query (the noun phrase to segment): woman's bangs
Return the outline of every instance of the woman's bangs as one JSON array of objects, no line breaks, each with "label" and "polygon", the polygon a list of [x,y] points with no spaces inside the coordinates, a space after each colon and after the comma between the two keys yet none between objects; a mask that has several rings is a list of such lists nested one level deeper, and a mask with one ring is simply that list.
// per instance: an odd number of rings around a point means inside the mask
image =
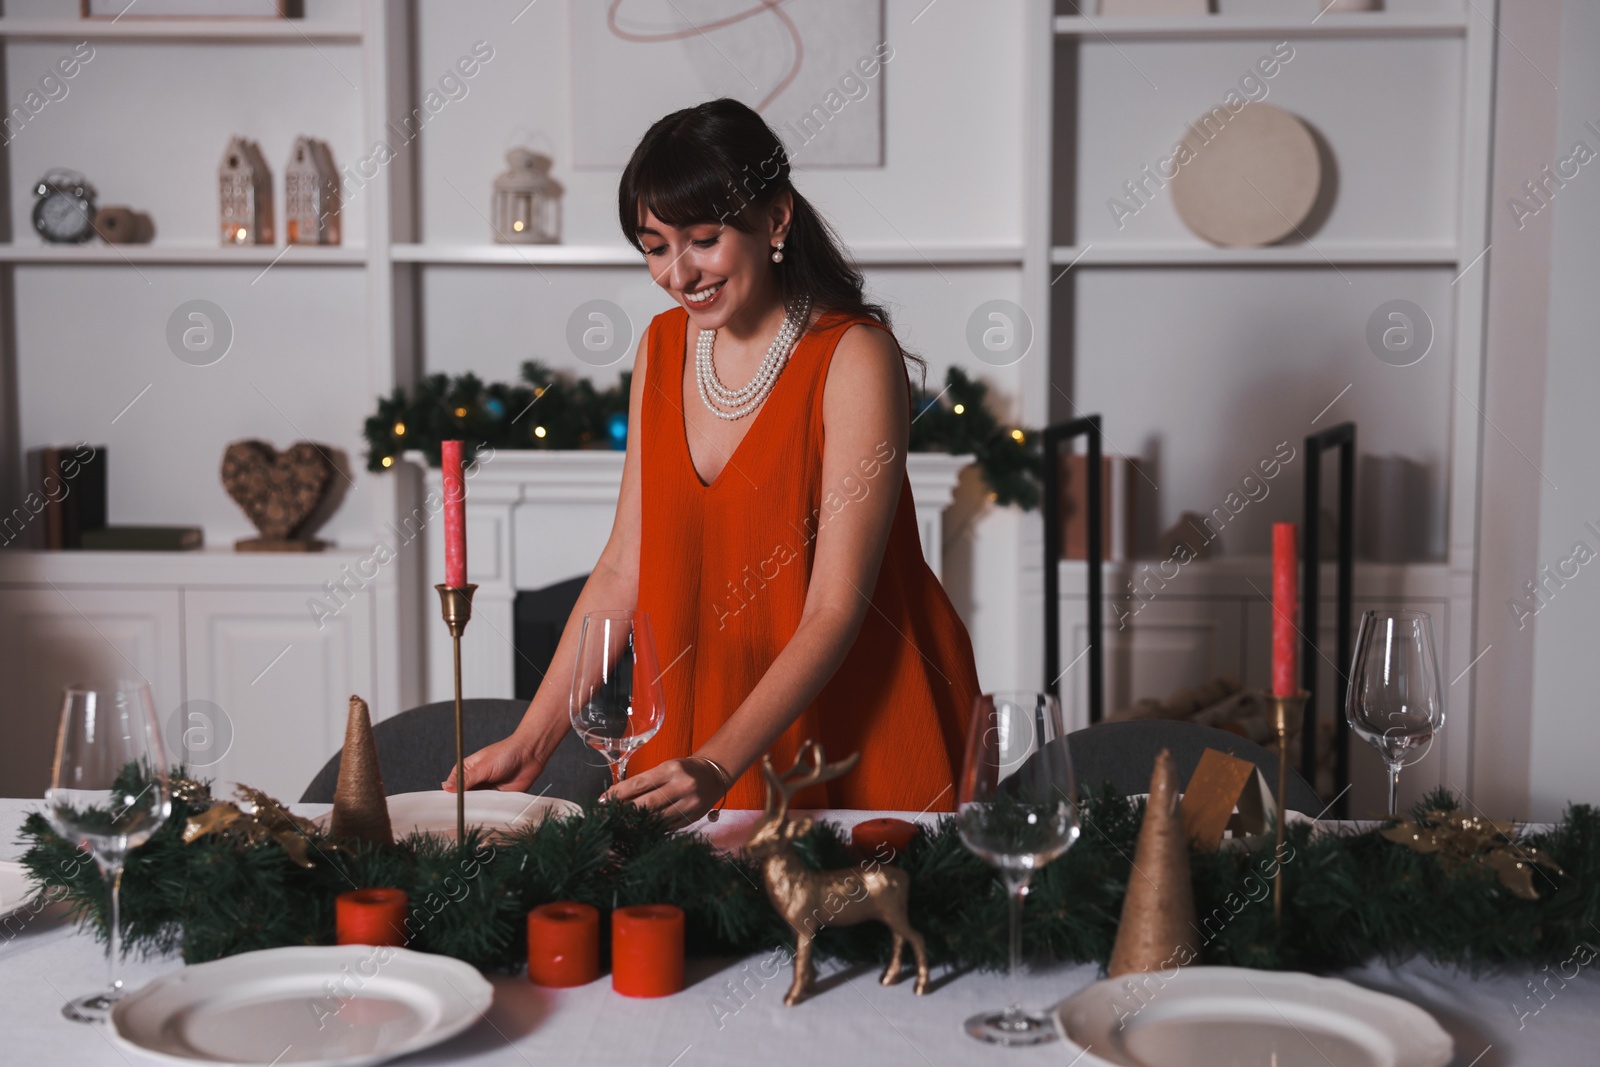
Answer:
[{"label": "woman's bangs", "polygon": [[712,160],[695,161],[672,149],[677,146],[662,145],[662,150],[639,169],[633,193],[634,204],[641,203],[662,222],[679,228],[722,221],[742,229],[738,203],[730,192],[731,184]]}]

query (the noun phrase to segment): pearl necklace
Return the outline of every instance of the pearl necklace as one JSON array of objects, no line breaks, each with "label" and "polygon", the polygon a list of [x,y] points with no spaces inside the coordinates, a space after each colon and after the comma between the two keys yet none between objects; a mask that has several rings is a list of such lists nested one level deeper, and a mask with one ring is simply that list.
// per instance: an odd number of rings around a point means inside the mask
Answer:
[{"label": "pearl necklace", "polygon": [[737,390],[731,390],[721,383],[716,374],[713,356],[715,330],[702,330],[698,337],[696,358],[699,392],[705,406],[718,417],[730,421],[742,418],[757,408],[771,391],[800,333],[808,321],[811,302],[809,297],[802,297],[786,314],[784,321],[755,374],[747,385]]}]

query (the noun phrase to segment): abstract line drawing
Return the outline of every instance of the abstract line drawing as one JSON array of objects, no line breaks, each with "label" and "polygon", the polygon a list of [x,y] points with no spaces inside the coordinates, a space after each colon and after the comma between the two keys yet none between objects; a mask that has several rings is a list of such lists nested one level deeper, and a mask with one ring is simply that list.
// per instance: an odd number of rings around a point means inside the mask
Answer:
[{"label": "abstract line drawing", "polygon": [[763,115],[781,138],[794,166],[881,166],[883,162],[883,98],[886,64],[892,53],[885,43],[882,0],[608,0],[605,5],[588,2],[570,4],[573,166],[618,169],[649,125],[667,113],[720,95],[738,98]]}]

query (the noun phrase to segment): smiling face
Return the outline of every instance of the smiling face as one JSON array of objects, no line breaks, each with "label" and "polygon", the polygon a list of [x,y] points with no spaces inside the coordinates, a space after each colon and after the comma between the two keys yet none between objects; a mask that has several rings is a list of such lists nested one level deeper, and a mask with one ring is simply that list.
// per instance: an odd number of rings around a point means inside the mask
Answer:
[{"label": "smiling face", "polygon": [[771,254],[776,243],[787,234],[790,208],[787,195],[781,194],[751,233],[717,221],[693,223],[681,228],[661,221],[646,207],[641,206],[638,236],[654,281],[687,309],[692,323],[700,330],[717,330],[732,323],[750,325],[759,322],[780,301]]}]

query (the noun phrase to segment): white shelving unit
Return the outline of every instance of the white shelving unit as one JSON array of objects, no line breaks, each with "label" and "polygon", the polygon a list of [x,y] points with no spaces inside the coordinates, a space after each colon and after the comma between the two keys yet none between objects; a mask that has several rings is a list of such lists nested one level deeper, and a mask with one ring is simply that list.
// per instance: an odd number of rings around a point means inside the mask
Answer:
[{"label": "white shelving unit", "polygon": [[1226,248],[1172,242],[1141,244],[1094,244],[1051,247],[1050,263],[1060,266],[1242,266],[1265,265],[1357,266],[1372,265],[1397,266],[1451,266],[1459,261],[1453,244],[1319,243],[1314,247],[1297,245],[1250,248]]},{"label": "white shelving unit", "polygon": [[[627,245],[601,246],[569,245],[451,245],[397,244],[390,249],[394,262],[439,265],[564,266],[634,267],[641,263],[640,254]],[[896,266],[930,266],[1021,265],[1023,250],[1020,245],[919,245],[853,245],[851,251],[858,264],[875,267]]]},{"label": "white shelving unit", "polygon": [[361,25],[356,21],[260,20],[236,18],[149,19],[136,17],[113,19],[44,19],[20,17],[0,17],[0,37],[10,41],[75,41],[86,40],[127,41],[191,41],[233,43],[257,42],[310,43],[334,42],[360,43],[364,37]]},{"label": "white shelving unit", "polygon": [[[305,20],[77,20],[75,0],[13,0],[0,24],[13,103],[81,41],[95,49],[61,100],[51,101],[10,147],[10,229],[0,229],[0,310],[10,371],[0,423],[9,458],[0,482],[6,500],[22,497],[20,449],[79,437],[110,442],[113,523],[193,523],[207,528],[206,550],[173,555],[0,550],[0,613],[16,631],[0,670],[29,680],[0,703],[41,726],[0,759],[0,793],[33,792],[48,753],[52,693],[66,675],[136,670],[149,677],[164,715],[200,699],[219,705],[239,729],[237,751],[208,770],[292,797],[339,740],[346,694],[362,693],[380,717],[425,699],[426,637],[437,618],[420,537],[392,563],[369,569],[372,544],[391,542],[425,499],[426,481],[406,464],[382,476],[365,473],[360,424],[376,398],[429,372],[471,369],[491,379],[516,373],[483,364],[478,353],[503,349],[441,319],[482,308],[490,315],[528,299],[516,286],[632,285],[637,308],[642,258],[624,243],[582,231],[594,208],[568,203],[566,243],[549,246],[492,245],[481,217],[503,149],[460,163],[495,140],[530,96],[519,79],[548,77],[549,61],[529,62],[567,16],[550,8],[347,0],[308,0]],[[269,557],[238,555],[227,546],[251,530],[217,485],[216,466],[226,441],[245,437],[328,442],[341,458],[340,503],[322,534],[342,546],[333,552]],[[107,203],[128,203],[156,219],[156,242],[144,246],[44,245],[28,225],[30,181],[57,164],[84,171]],[[346,180],[343,246],[317,249],[281,244],[283,159],[298,132],[329,139]],[[1024,260],[1021,240],[987,240],[957,226],[945,240],[910,240],[895,226],[851,248],[863,266],[907,277],[1014,277]],[[247,249],[215,245],[215,161],[233,132],[259,139],[273,173],[281,243]],[[167,353],[164,332],[172,309],[196,297],[216,302],[233,318],[234,348],[212,368],[189,367]],[[483,77],[411,141],[405,131],[443,70],[480,37],[500,50],[489,70],[512,86],[492,89]],[[475,573],[506,546],[474,545],[475,577],[505,594],[507,612],[486,613],[473,647],[500,663],[509,653],[487,645],[510,637],[506,576]],[[468,222],[455,226],[428,192],[482,199],[482,205],[448,201]],[[68,281],[82,291],[74,314],[60,314],[60,287]],[[378,143],[397,149],[389,162],[373,163]],[[339,608],[320,619],[317,603]]]},{"label": "white shelving unit", "polygon": [[1368,37],[1464,36],[1469,22],[1464,11],[1455,13],[1393,14],[1386,12],[1360,13],[1331,13],[1314,19],[1271,16],[1210,15],[1204,16],[1101,17],[1060,15],[1053,18],[1054,33],[1059,37],[1120,41],[1164,39],[1210,39]]},{"label": "white shelving unit", "polygon": [[[12,105],[78,40],[90,41],[96,57],[9,145],[10,226],[0,233],[0,342],[8,351],[0,429],[7,451],[80,437],[112,441],[112,521],[201,523],[213,548],[181,558],[0,551],[0,595],[75,627],[74,647],[100,647],[96,668],[146,664],[167,708],[211,698],[251,723],[290,707],[310,708],[255,750],[282,758],[291,778],[327,753],[322,734],[349,692],[363,692],[383,715],[421,699],[424,635],[436,612],[420,554],[409,551],[362,583],[362,611],[340,612],[337,637],[314,627],[307,603],[347,577],[423,500],[417,473],[365,474],[358,425],[375,398],[426,373],[472,370],[496,380],[561,337],[561,320],[580,295],[605,295],[629,307],[638,327],[663,304],[616,231],[612,195],[589,180],[569,182],[563,245],[494,246],[481,219],[506,146],[534,141],[570,112],[564,10],[544,5],[308,0],[306,20],[78,21],[75,0],[13,0],[0,23]],[[1493,0],[1389,0],[1383,13],[1293,17],[1233,12],[1189,20],[1076,16],[1046,0],[997,16],[984,7],[887,0],[889,38],[899,46],[885,99],[889,154],[883,173],[803,171],[806,193],[850,220],[845,239],[938,374],[966,357],[961,337],[968,311],[989,296],[1014,298],[1033,318],[1035,355],[1010,368],[975,367],[1018,423],[1036,427],[1080,409],[1105,412],[1108,452],[1156,453],[1162,506],[1210,508],[1230,470],[1247,471],[1259,441],[1302,438],[1315,409],[1290,431],[1280,398],[1327,391],[1321,425],[1355,416],[1367,447],[1422,455],[1436,465],[1440,558],[1408,568],[1393,596],[1443,595],[1449,677],[1470,661],[1489,147],[1495,37]],[[1192,237],[1159,200],[1116,230],[1102,202],[1168,148],[1201,99],[1219,98],[1277,40],[1296,48],[1267,99],[1306,117],[1327,142],[1338,169],[1339,199],[1306,242],[1263,249],[1215,249]],[[965,486],[946,534],[945,577],[973,632],[983,678],[994,687],[1035,684],[1042,671],[1042,537],[1037,515],[983,510],[981,491]],[[232,132],[260,139],[281,201],[282,162],[296,133],[328,138],[349,179],[342,248],[216,248],[213,162]],[[302,558],[243,559],[225,547],[250,531],[215,482],[222,445],[239,437],[324,440],[343,455],[342,501],[324,533],[345,548]],[[28,184],[52,165],[75,166],[99,185],[102,200],[152,211],[159,232],[149,247],[44,247],[27,227]],[[1339,340],[1385,294],[1438,306],[1436,351],[1385,398],[1372,356],[1345,374]],[[1251,611],[1235,576],[1173,592],[1124,657],[1194,653]],[[234,314],[235,349],[213,368],[189,368],[167,354],[162,332],[174,307],[201,296]],[[397,138],[425,94],[478,38],[493,42],[498,58],[411,143]],[[1471,710],[1453,703],[1440,766],[1459,777],[1469,746]],[[1244,538],[1216,566],[1255,574],[1263,548]],[[318,666],[283,674],[288,688],[265,699],[262,688],[300,653],[293,626]],[[43,692],[12,692],[16,710],[37,716]],[[18,500],[20,465],[12,454],[0,490]],[[955,47],[973,52],[970,78],[945,58]],[[1113,699],[1148,694],[1112,673]],[[399,146],[392,162],[371,165],[380,141]],[[172,425],[182,424],[194,448],[173,448]],[[1281,485],[1260,516],[1295,497]],[[552,127],[561,166],[568,131]],[[286,643],[296,649],[255,682]]]},{"label": "white shelving unit", "polygon": [[198,245],[166,245],[157,243],[121,246],[96,243],[81,245],[57,245],[20,243],[0,246],[0,263],[23,263],[37,265],[124,264],[158,264],[204,266],[231,266],[235,265],[296,267],[300,266],[367,265],[367,251],[359,247],[259,246],[232,248]]},{"label": "white shelving unit", "polygon": [[[225,442],[240,437],[331,441],[348,469],[334,490],[354,516],[338,540],[359,547],[395,510],[393,481],[364,476],[353,415],[396,381],[392,335],[368,327],[388,317],[387,180],[375,181],[349,202],[342,247],[283,245],[283,160],[289,145],[258,105],[268,105],[305,132],[333,137],[340,162],[352,159],[388,114],[389,5],[373,0],[311,0],[306,19],[75,19],[71,0],[19,0],[0,21],[10,108],[81,41],[94,49],[60,94],[19,129],[7,126],[10,212],[0,247],[0,286],[5,324],[5,499],[22,500],[20,446],[109,439],[112,522],[197,522],[213,533],[225,500],[214,473]],[[35,796],[44,786],[60,684],[74,677],[141,675],[150,682],[169,745],[183,734],[217,740],[199,768],[210,777],[248,782],[292,801],[342,738],[344,697],[361,692],[384,714],[399,709],[405,674],[396,607],[404,565],[361,577],[367,551],[354,546],[307,554],[259,555],[232,551],[243,515],[200,551],[179,553],[0,551],[0,672],[13,682],[3,700],[9,743],[0,755],[0,793]],[[47,246],[26,225],[32,179],[55,164],[80,168],[100,190],[99,201],[149,209],[158,227],[154,244]],[[273,174],[280,244],[238,248],[210,243],[216,212],[214,163],[233,131],[261,137]],[[162,339],[166,317],[185,298],[223,295],[234,329],[233,347],[209,374],[172,360]],[[191,496],[198,476],[221,498],[196,517],[145,498]],[[157,184],[163,148],[183,165],[170,176],[196,188],[171,195]],[[311,395],[323,383],[347,405],[345,431]],[[62,318],[54,298],[65,278],[80,292],[77,314]],[[120,144],[129,102],[151,104],[133,128],[143,142]],[[171,421],[196,411],[192,459]],[[133,385],[109,412],[75,411],[124,390],[120,376]],[[149,425],[130,440],[119,436],[147,413]],[[212,107],[238,113],[237,125],[218,122]],[[165,66],[171,76],[163,85],[144,73]],[[172,119],[187,107],[197,129]]]},{"label": "white shelving unit", "polygon": [[[1050,346],[1050,368],[1035,365],[1031,387],[1051,421],[1094,410],[1104,413],[1108,453],[1157,452],[1149,492],[1178,510],[1210,511],[1227,485],[1195,490],[1201,463],[1220,482],[1251,470],[1248,446],[1229,451],[1227,444],[1255,434],[1260,452],[1349,418],[1357,422],[1360,451],[1420,456],[1434,466],[1438,559],[1397,567],[1361,567],[1357,606],[1406,603],[1438,613],[1446,682],[1471,662],[1480,406],[1496,5],[1482,0],[1390,0],[1383,12],[1316,16],[1316,7],[1264,16],[1222,0],[1222,14],[1188,18],[1097,17],[1038,0],[1030,8],[1028,212],[1052,224],[1030,230],[1024,260],[1025,307],[1050,310],[1035,319],[1035,342]],[[1189,121],[1223,98],[1257,57],[1282,40],[1296,52],[1266,83],[1265,100],[1306,118],[1331,158],[1335,197],[1305,238],[1266,248],[1214,248],[1187,233],[1160,192],[1117,219],[1101,205],[1174,144]],[[1226,555],[1163,584],[1146,609],[1118,628],[1119,612],[1134,604],[1127,583],[1149,580],[1140,566],[1107,566],[1107,710],[1140,697],[1165,695],[1151,678],[1192,685],[1204,674],[1242,673],[1247,684],[1265,684],[1265,664],[1239,637],[1268,605],[1246,584],[1265,575],[1264,545],[1225,543]],[[1367,314],[1389,297],[1414,299],[1435,319],[1435,349],[1410,377],[1372,358],[1361,338]],[[1451,728],[1409,789],[1465,778],[1473,718],[1464,694],[1452,690]],[[1082,565],[1062,563],[1063,664],[1082,651]],[[1269,505],[1275,518],[1299,520],[1298,475]],[[1286,402],[1325,390],[1326,396],[1301,415]],[[1087,679],[1068,687],[1081,719]],[[1357,794],[1377,785],[1358,772]],[[1334,714],[1332,694],[1322,695],[1322,714]]]}]

